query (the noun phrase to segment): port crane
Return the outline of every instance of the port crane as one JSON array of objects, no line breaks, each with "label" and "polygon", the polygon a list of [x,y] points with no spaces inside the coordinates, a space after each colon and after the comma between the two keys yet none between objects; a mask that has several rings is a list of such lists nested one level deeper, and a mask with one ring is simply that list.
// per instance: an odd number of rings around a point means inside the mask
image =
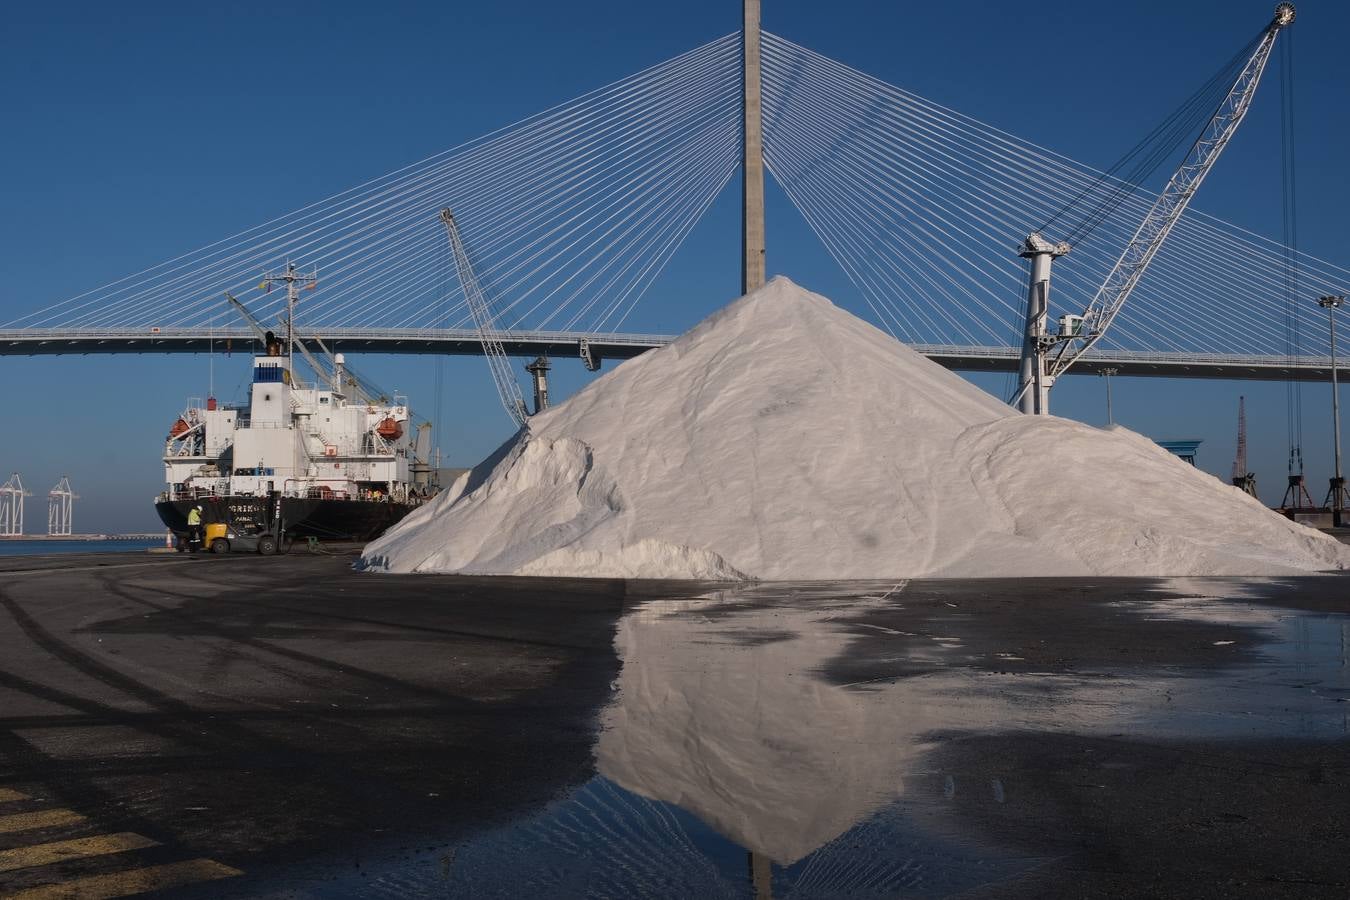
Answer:
[{"label": "port crane", "polygon": [[80,497],[73,491],[68,476],[63,475],[60,480],[49,493],[48,536],[68,536],[72,534],[73,518],[73,502]]},{"label": "port crane", "polygon": [[[500,399],[509,416],[521,427],[525,425],[528,414],[523,394],[513,372],[486,298],[467,254],[452,212],[449,208],[443,208],[440,216],[448,234],[455,266],[461,284]],[[541,394],[536,386],[536,403]]]},{"label": "port crane", "polygon": [[19,473],[15,472],[0,488],[0,536],[23,536],[24,498],[32,495],[23,485]]},{"label": "port crane", "polygon": [[1294,21],[1296,11],[1291,3],[1281,3],[1220,104],[1161,193],[1150,208],[1107,277],[1081,315],[1062,315],[1056,334],[1047,333],[1050,279],[1053,260],[1071,252],[1068,242],[1053,242],[1036,233],[1027,236],[1018,253],[1031,262],[1025,331],[1019,373],[1019,388],[1013,399],[1023,413],[1048,414],[1050,386],[1103,337],[1247,113],[1279,32]]}]

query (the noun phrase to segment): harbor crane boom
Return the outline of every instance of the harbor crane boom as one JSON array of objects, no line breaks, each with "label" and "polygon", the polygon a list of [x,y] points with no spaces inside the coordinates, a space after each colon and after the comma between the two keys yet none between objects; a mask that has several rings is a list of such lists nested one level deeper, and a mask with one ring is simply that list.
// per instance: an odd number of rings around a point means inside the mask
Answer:
[{"label": "harbor crane boom", "polygon": [[444,208],[440,215],[449,237],[456,269],[501,401],[509,416],[521,427],[526,423],[527,409],[523,395],[513,373],[490,309],[467,254],[451,209]]},{"label": "harbor crane boom", "polygon": [[1036,233],[1028,237],[1019,254],[1033,261],[1019,391],[1015,398],[1024,413],[1048,414],[1049,387],[1103,337],[1247,113],[1279,32],[1294,21],[1296,11],[1291,3],[1279,3],[1272,19],[1217,109],[1162,192],[1158,196],[1081,317],[1065,316],[1058,335],[1045,333],[1051,260],[1070,251],[1066,243],[1053,244]]},{"label": "harbor crane boom", "polygon": [[258,319],[248,310],[246,306],[231,293],[227,291],[223,294],[226,299],[240,314],[245,321],[252,329],[260,342],[266,345],[268,331]]},{"label": "harbor crane boom", "polygon": [[[299,350],[316,377],[329,380],[334,390],[344,394],[348,388],[352,389],[356,400],[366,402],[371,400],[370,391],[348,371],[344,373],[335,355],[329,352],[322,342],[315,339],[328,357],[332,366],[324,367],[305,346],[303,338],[291,328],[293,343]],[[260,341],[265,344],[268,331],[243,303],[227,291],[224,296],[235,308],[254,331]]]}]

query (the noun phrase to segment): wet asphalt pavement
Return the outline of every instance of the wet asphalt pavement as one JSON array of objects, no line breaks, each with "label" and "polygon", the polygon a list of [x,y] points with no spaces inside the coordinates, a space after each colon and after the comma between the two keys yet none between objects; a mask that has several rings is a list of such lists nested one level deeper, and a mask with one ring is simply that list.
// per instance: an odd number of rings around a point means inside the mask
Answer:
[{"label": "wet asphalt pavement", "polygon": [[0,897],[121,896],[156,890],[180,897],[506,896],[1343,897],[1350,895],[1350,619],[1350,579],[1333,576],[1280,581],[1101,579],[729,586],[356,574],[350,556],[208,557],[103,554],[83,557],[0,559]]}]

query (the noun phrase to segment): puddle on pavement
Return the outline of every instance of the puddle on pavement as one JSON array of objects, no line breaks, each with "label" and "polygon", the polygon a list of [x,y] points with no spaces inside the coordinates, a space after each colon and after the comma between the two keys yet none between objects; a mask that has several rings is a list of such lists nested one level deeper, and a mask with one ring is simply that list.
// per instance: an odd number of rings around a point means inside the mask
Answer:
[{"label": "puddle on pavement", "polygon": [[[1129,696],[1123,699],[1130,725],[1148,735],[1218,738],[1262,738],[1343,739],[1350,736],[1350,615],[1315,613],[1264,606],[1250,599],[1226,599],[1214,589],[1223,586],[1201,584],[1202,592],[1133,606],[1142,618],[1176,619],[1227,626],[1236,625],[1256,636],[1217,634],[1211,644],[1236,657],[1232,666],[1187,677],[1136,676]],[[1236,655],[1254,652],[1256,660],[1246,661]]]},{"label": "puddle on pavement", "polygon": [[916,829],[899,804],[887,806],[789,863],[741,846],[678,805],[633,793],[599,776],[566,799],[533,818],[459,846],[444,883],[450,895],[481,897],[555,896],[733,898],[869,896],[943,897],[1011,876],[1030,867],[1036,861],[971,845]]},{"label": "puddle on pavement", "polygon": [[[368,872],[362,890],[393,895],[434,891],[457,896],[677,896],[700,897],[949,896],[1016,875],[1045,861],[1043,856],[965,836],[944,811],[956,803],[1017,804],[1017,777],[974,779],[932,769],[926,761],[941,735],[1021,731],[1166,740],[1280,738],[1343,739],[1350,735],[1350,683],[1346,680],[1350,618],[1259,606],[1249,598],[1173,585],[1168,599],[1127,603],[1143,629],[1151,619],[1181,619],[1215,626],[1213,644],[1225,653],[1214,664],[1052,672],[1002,672],[963,663],[961,630],[981,627],[974,616],[949,633],[931,633],[923,651],[930,661],[950,661],[917,674],[838,684],[822,676],[829,664],[857,647],[859,613],[904,604],[903,585],[755,586],[693,598],[647,602],[620,620],[614,641],[623,665],[610,702],[600,714],[595,779],[532,817],[399,865],[397,872]],[[902,626],[873,625],[868,631],[906,634]]]}]

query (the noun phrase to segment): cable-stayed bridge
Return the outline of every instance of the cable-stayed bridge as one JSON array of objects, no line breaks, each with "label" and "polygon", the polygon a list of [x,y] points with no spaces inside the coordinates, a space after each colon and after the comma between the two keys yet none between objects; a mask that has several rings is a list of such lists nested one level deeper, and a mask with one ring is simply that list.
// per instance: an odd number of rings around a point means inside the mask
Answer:
[{"label": "cable-stayed bridge", "polygon": [[[0,330],[0,355],[47,355],[116,353],[217,353],[250,352],[257,342],[253,332],[245,328],[180,327],[151,329]],[[1115,350],[1099,350],[1089,353],[1075,370],[1085,374],[1099,374],[1106,368],[1119,375],[1267,380],[1325,381],[1330,377],[1329,357],[1264,355]],[[476,329],[462,328],[322,328],[310,332],[328,347],[356,353],[482,355],[481,339]],[[557,359],[578,358],[584,345],[597,362],[625,360],[674,340],[674,335],[512,330],[503,342],[508,355],[529,358],[545,355]],[[1014,346],[993,346],[910,343],[912,348],[948,368],[964,371],[1017,372],[1020,350]]]},{"label": "cable-stayed bridge", "polygon": [[[348,352],[479,354],[483,346],[437,214],[452,207],[505,350],[514,355],[623,359],[667,342],[669,336],[627,333],[624,326],[691,231],[743,165],[743,44],[739,31],[457,147],[91,291],[0,324],[0,354],[248,352],[254,335],[233,317],[223,295],[230,291],[266,322],[285,309],[284,292],[271,292],[262,276],[291,262],[318,273],[318,286],[297,307],[296,326],[303,339]],[[1056,267],[1052,314],[1078,312],[1104,279],[1155,195],[767,32],[761,32],[763,164],[858,290],[861,315],[952,369],[1015,371],[1024,327],[1027,270],[1016,249],[1025,235],[1061,218],[1065,209],[1110,210]],[[1317,380],[1330,377],[1325,322],[1309,298],[1344,292],[1349,270],[1191,209],[1175,228],[1107,335],[1081,360],[1078,371],[1116,370],[1119,374]]]}]

